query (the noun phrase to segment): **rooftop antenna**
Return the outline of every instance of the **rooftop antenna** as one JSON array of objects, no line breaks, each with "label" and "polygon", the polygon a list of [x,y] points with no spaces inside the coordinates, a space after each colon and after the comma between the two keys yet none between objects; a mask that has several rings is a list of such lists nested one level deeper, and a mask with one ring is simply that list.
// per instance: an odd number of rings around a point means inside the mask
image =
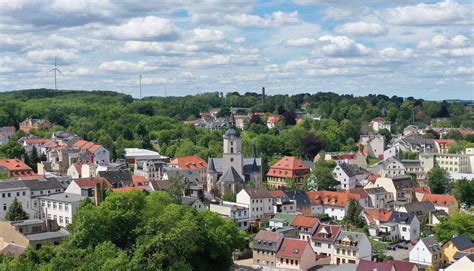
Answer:
[{"label": "rooftop antenna", "polygon": [[57,60],[55,56],[54,66],[55,67],[47,72],[55,71],[54,72],[54,80],[55,90],[57,90],[57,72],[58,72],[63,75],[64,75],[57,67]]},{"label": "rooftop antenna", "polygon": [[143,98],[142,97],[142,85],[141,87],[142,81],[142,76],[143,75],[139,74],[139,99]]}]

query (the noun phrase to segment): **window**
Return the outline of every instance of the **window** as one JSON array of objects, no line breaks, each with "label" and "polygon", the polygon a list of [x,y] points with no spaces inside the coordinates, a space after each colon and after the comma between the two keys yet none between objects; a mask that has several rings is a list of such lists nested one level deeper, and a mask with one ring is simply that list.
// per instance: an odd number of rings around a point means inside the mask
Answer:
[{"label": "window", "polygon": [[22,195],[25,196],[26,194],[25,190],[24,192],[23,190]]},{"label": "window", "polygon": [[61,210],[62,210],[62,208],[63,204],[61,203],[58,204],[58,209]]},{"label": "window", "polygon": [[16,192],[17,197],[21,196],[20,195],[20,192]]},{"label": "window", "polygon": [[11,193],[6,194],[9,196],[7,197],[11,197]]},{"label": "window", "polygon": [[2,198],[5,198],[5,193],[2,193]]},{"label": "window", "polygon": [[55,202],[53,202],[53,208],[54,210],[57,209],[57,203]]},{"label": "window", "polygon": [[63,224],[61,223],[63,223],[63,217],[61,216],[59,216],[59,223]]},{"label": "window", "polygon": [[7,210],[7,205],[5,204],[3,204],[3,210]]},{"label": "window", "polygon": [[51,208],[51,202],[49,200],[47,203],[47,207],[50,208]]},{"label": "window", "polygon": [[45,207],[45,201],[43,199],[41,202],[42,207]]},{"label": "window", "polygon": [[69,210],[69,205],[68,204],[64,204],[64,208],[66,212],[67,211]]},{"label": "window", "polygon": [[406,227],[402,227],[402,231],[405,232],[406,232],[407,228]]},{"label": "window", "polygon": [[57,215],[54,215],[53,219],[56,220],[57,220]]},{"label": "window", "polygon": [[71,223],[69,221],[69,217],[65,217],[65,223],[67,224]]}]

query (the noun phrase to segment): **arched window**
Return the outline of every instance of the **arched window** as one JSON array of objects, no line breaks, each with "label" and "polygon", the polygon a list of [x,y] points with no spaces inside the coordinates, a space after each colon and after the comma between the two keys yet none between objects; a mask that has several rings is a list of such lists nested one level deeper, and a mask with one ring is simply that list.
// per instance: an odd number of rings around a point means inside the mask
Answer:
[{"label": "arched window", "polygon": [[232,146],[231,148],[231,153],[235,152],[234,151],[234,148]]}]

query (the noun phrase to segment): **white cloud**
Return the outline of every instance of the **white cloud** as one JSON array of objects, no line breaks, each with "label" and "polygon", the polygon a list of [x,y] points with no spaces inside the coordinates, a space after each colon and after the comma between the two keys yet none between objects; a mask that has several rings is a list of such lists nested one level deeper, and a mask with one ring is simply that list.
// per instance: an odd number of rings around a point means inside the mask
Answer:
[{"label": "white cloud", "polygon": [[311,46],[317,43],[317,41],[316,39],[304,37],[305,38],[289,39],[284,43],[288,46],[300,47],[304,47]]},{"label": "white cloud", "polygon": [[230,56],[222,55],[214,55],[212,56],[207,58],[199,59],[195,59],[186,61],[185,65],[188,66],[195,67],[204,66],[208,66],[225,65],[230,63]]},{"label": "white cloud", "polygon": [[287,13],[279,11],[275,11],[270,15],[266,15],[263,17],[257,15],[247,14],[239,14],[225,15],[221,20],[220,18],[221,24],[228,24],[241,27],[279,27],[285,25],[299,24],[300,22],[299,15],[297,11]]},{"label": "white cloud", "polygon": [[468,47],[464,48],[446,49],[440,49],[435,52],[435,54],[439,55],[455,57],[459,57],[474,56],[474,47]]},{"label": "white cloud", "polygon": [[360,22],[353,22],[344,24],[335,28],[335,32],[337,33],[349,35],[364,36],[368,36],[379,35],[385,33],[386,31],[385,27],[379,24],[375,23],[371,23],[359,21]]},{"label": "white cloud", "polygon": [[354,57],[366,55],[370,53],[371,49],[362,44],[358,43],[346,36],[331,36],[327,35],[319,38],[320,41],[327,43],[327,45],[325,45],[321,48],[321,52],[327,56],[338,57]]},{"label": "white cloud", "polygon": [[426,49],[441,48],[455,48],[464,47],[468,45],[468,43],[469,39],[465,36],[461,35],[456,36],[451,39],[449,39],[441,35],[436,35],[429,41],[420,41],[418,44],[418,48]]},{"label": "white cloud", "polygon": [[324,12],[325,15],[324,15],[323,19],[326,20],[341,20],[347,18],[352,15],[352,11],[349,9],[344,9],[333,7],[328,7]]},{"label": "white cloud", "polygon": [[72,71],[65,71],[62,73],[66,76],[76,77],[77,76],[88,76],[93,74],[93,69],[83,68],[82,67]]},{"label": "white cloud", "polygon": [[434,60],[430,60],[426,62],[425,65],[429,67],[439,67],[444,65],[444,63],[440,61]]},{"label": "white cloud", "polygon": [[387,19],[388,22],[398,25],[428,26],[431,25],[440,25],[458,23],[465,23],[471,21],[471,7],[463,5],[451,0],[445,0],[445,1],[432,4],[428,4],[420,3],[416,5],[410,5],[388,9],[383,13],[383,17]]},{"label": "white cloud", "polygon": [[77,56],[75,52],[70,50],[52,49],[45,49],[43,50],[39,50],[29,51],[27,54],[28,59],[29,59],[34,62],[40,62],[44,63],[53,64],[56,58],[59,64],[68,64],[73,62],[77,60]]},{"label": "white cloud", "polygon": [[453,69],[448,69],[446,72],[447,75],[474,75],[474,67],[465,67],[461,66]]},{"label": "white cloud", "polygon": [[14,58],[6,56],[7,57],[1,57],[0,60],[0,74],[6,74],[23,72],[30,71],[32,70],[33,66],[32,64],[22,59],[18,58]]},{"label": "white cloud", "polygon": [[223,40],[225,37],[224,33],[220,30],[198,28],[197,28],[188,32],[188,39],[192,42],[202,43],[209,42],[213,42]]},{"label": "white cloud", "polygon": [[138,61],[137,63],[119,60],[115,61],[107,62],[100,64],[99,69],[105,71],[119,72],[128,73],[135,73],[140,72],[153,71],[158,70],[158,67],[154,67],[149,65],[146,61]]},{"label": "white cloud", "polygon": [[145,17],[142,17],[130,19],[128,22],[117,26],[108,26],[101,29],[95,33],[96,36],[104,38],[120,40],[150,41],[164,41],[175,40],[178,38],[180,30],[170,20],[154,16],[149,16]]},{"label": "white cloud", "polygon": [[392,58],[396,56],[398,52],[399,51],[395,48],[390,47],[379,51],[379,55],[384,58]]}]

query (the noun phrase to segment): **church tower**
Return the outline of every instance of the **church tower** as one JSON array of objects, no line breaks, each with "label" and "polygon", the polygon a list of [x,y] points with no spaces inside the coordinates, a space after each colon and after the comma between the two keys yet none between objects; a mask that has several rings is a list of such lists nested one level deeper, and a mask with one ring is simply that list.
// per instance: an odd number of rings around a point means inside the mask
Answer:
[{"label": "church tower", "polygon": [[231,113],[229,124],[229,129],[225,133],[223,137],[223,172],[226,172],[229,168],[233,167],[240,176],[245,179],[243,172],[243,162],[242,143],[242,139],[239,132],[235,127],[235,119],[233,113]]}]

